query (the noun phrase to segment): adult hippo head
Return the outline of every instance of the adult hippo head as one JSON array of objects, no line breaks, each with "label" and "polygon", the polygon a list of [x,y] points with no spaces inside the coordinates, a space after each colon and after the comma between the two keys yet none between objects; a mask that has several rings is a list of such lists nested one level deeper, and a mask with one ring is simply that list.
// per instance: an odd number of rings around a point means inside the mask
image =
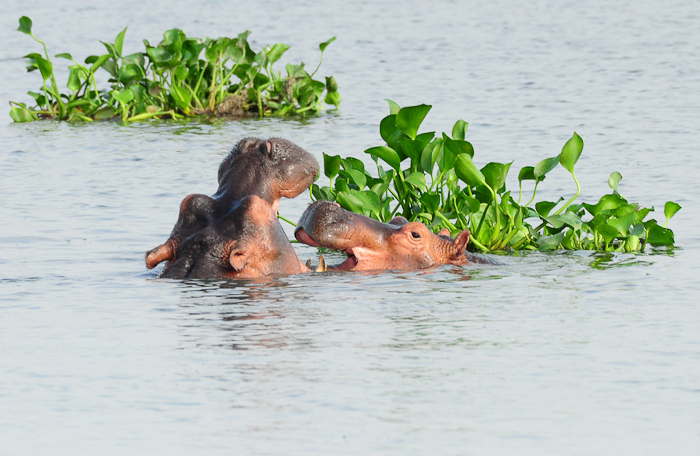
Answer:
[{"label": "adult hippo head", "polygon": [[[185,197],[180,206],[179,217],[169,238],[165,243],[146,253],[146,264],[149,270],[163,261],[176,261],[180,253],[180,244],[190,237],[209,227],[228,216],[232,210],[243,197],[254,195],[268,204],[273,213],[277,213],[281,197],[294,198],[312,184],[319,172],[319,166],[314,157],[298,146],[284,139],[272,138],[267,140],[252,138],[245,138],[237,143],[220,165],[218,173],[218,190],[212,197],[196,194]],[[245,214],[237,212],[241,217]]]},{"label": "adult hippo head", "polygon": [[300,262],[277,219],[276,213],[268,202],[254,194],[242,198],[234,203],[232,209],[223,217],[183,240],[177,247],[174,260],[169,261],[159,277],[163,278],[184,279],[229,278],[251,278],[282,274],[291,274],[303,272],[307,270]]},{"label": "adult hippo head", "polygon": [[319,165],[313,156],[292,142],[279,138],[265,140],[254,138],[245,138],[238,143],[220,165],[218,172],[218,181],[219,187],[213,198],[224,212],[234,202],[246,195],[256,195],[270,203],[276,213],[282,197],[293,198],[311,186],[319,172]]},{"label": "adult hippo head", "polygon": [[462,231],[454,240],[445,229],[437,235],[431,232],[422,222],[408,222],[404,217],[397,217],[385,223],[345,210],[335,203],[326,201],[317,201],[308,207],[302,216],[295,231],[295,237],[301,242],[311,246],[324,247],[343,251],[348,257],[344,263],[328,269],[360,271],[369,270],[407,270],[426,269],[442,264],[464,265],[473,262],[489,262],[489,260],[466,252],[470,234],[468,230]]}]

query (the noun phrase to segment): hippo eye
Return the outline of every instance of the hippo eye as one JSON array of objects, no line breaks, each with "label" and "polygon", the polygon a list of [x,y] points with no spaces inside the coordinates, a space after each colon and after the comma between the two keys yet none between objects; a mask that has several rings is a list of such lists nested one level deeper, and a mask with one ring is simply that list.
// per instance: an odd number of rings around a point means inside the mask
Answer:
[{"label": "hippo eye", "polygon": [[421,237],[421,235],[419,233],[415,232],[411,232],[412,237],[415,239],[420,239]]}]

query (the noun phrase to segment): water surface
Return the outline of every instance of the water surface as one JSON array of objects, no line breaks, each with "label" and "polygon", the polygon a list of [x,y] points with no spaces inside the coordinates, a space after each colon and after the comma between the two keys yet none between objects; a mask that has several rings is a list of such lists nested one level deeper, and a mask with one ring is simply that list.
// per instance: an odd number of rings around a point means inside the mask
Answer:
[{"label": "water surface", "polygon": [[[36,35],[47,40],[51,53],[68,52],[79,58],[103,51],[98,40],[110,41],[126,25],[125,50],[139,50],[142,37],[157,42],[162,31],[175,26],[194,36],[234,35],[250,28],[255,46],[282,41],[292,45],[284,60],[317,63],[317,44],[335,35],[320,73],[336,75],[343,100],[340,111],[305,121],[267,119],[242,122],[68,125],[49,122],[15,125],[0,112],[0,372],[0,454],[573,454],[697,454],[700,450],[700,312],[698,305],[699,203],[697,146],[700,94],[700,6],[695,2],[528,2],[514,1],[458,3],[330,2],[243,3],[123,2],[90,5],[64,1],[6,2],[0,22],[0,100],[28,101],[25,91],[39,88],[38,75],[24,73],[20,57],[39,48],[15,29],[20,15],[32,17]],[[607,176],[616,169],[624,176],[619,189],[630,200],[661,209],[669,198],[684,206],[671,223],[678,244],[674,250],[648,249],[645,254],[539,253],[501,257],[502,266],[442,267],[431,273],[313,274],[249,282],[161,281],[144,268],[143,253],[167,238],[184,195],[215,192],[217,165],[236,141],[245,136],[284,136],[321,158],[321,153],[352,155],[372,164],[362,150],[381,143],[377,125],[388,110],[383,97],[405,105],[432,103],[424,130],[448,131],[459,117],[467,121],[478,164],[516,159],[514,170],[557,154],[574,129],[586,140],[577,170],[585,201],[607,193]],[[562,169],[550,174],[539,193],[549,199],[574,193],[570,176]],[[297,220],[308,203],[307,195],[281,204],[283,215]],[[316,249],[297,245],[299,258],[317,260]]]}]

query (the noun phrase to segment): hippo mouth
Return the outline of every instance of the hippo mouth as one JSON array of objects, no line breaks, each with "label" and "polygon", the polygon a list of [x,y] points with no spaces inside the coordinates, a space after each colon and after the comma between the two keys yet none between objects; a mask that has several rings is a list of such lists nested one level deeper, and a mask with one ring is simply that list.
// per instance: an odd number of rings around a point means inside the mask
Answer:
[{"label": "hippo mouth", "polygon": [[[330,265],[324,266],[329,270],[348,271],[352,271],[359,265],[361,260],[355,254],[356,247],[347,247],[349,248],[335,249],[343,253],[348,257],[345,261],[337,265]],[[313,247],[322,247],[327,248],[329,247],[321,245],[315,241],[305,232],[303,228],[298,228],[295,232],[295,237],[300,242]]]}]

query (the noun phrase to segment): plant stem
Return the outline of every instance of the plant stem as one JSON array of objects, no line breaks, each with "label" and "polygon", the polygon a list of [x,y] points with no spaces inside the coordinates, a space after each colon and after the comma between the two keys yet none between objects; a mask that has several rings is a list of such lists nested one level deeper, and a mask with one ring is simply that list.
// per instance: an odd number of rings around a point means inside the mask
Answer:
[{"label": "plant stem", "polygon": [[293,222],[284,217],[278,213],[277,216],[280,219],[296,227],[297,225]]},{"label": "plant stem", "polygon": [[580,185],[574,173],[572,171],[572,175],[577,186],[577,193],[563,206],[553,215],[558,215],[576,199],[579,195],[581,191]]}]

